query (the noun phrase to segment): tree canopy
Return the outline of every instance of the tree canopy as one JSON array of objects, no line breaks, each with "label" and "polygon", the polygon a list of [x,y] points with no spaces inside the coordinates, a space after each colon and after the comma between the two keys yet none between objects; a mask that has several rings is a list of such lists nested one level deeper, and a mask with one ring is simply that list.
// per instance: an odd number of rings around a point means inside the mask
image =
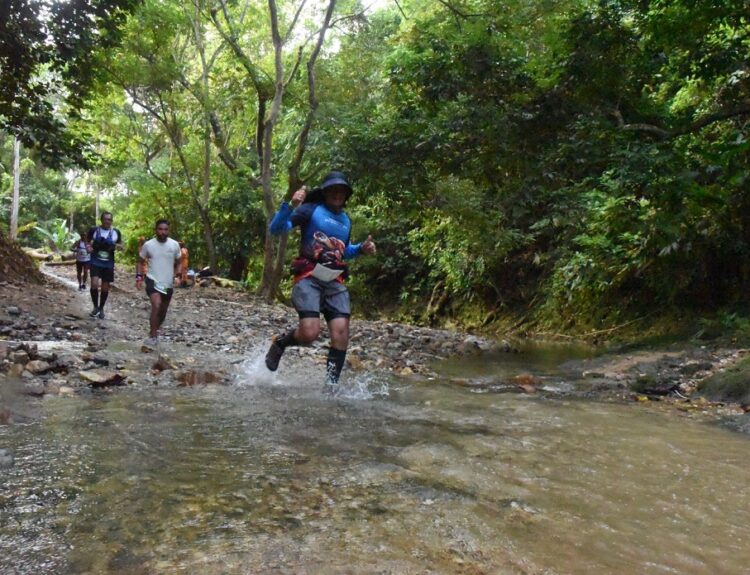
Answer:
[{"label": "tree canopy", "polygon": [[106,65],[106,51],[118,43],[121,26],[141,0],[7,0],[0,5],[0,127],[17,135],[26,146],[36,148],[50,165],[67,161],[86,163],[91,155],[87,139],[69,130],[68,122],[80,117],[87,98],[101,78],[101,71]]},{"label": "tree canopy", "polygon": [[[72,12],[45,14],[40,3],[22,2],[12,41],[28,50],[1,57],[20,70],[13,86],[3,86],[0,113],[5,126],[42,150],[42,161],[67,156],[85,164],[82,142],[97,142],[102,161],[95,174],[132,237],[148,233],[156,216],[168,216],[196,260],[206,262],[270,297],[275,295],[292,251],[268,236],[267,223],[277,205],[303,183],[313,185],[330,168],[344,169],[356,184],[351,206],[356,238],[371,233],[379,243],[379,258],[358,263],[351,285],[358,299],[424,322],[456,317],[479,324],[507,314],[522,313],[527,323],[584,330],[670,309],[712,310],[741,305],[750,286],[750,214],[748,120],[750,113],[749,27],[747,1],[590,1],[398,0],[373,11],[360,1],[146,0],[142,2],[65,2]],[[76,29],[87,18],[98,24],[66,41],[56,31]],[[45,37],[57,39],[38,54],[28,53]]]}]

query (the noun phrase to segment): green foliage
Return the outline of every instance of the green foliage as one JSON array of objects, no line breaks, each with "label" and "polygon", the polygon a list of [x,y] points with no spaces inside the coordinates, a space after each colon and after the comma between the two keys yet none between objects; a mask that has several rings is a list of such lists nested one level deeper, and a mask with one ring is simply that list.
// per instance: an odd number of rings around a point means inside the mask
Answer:
[{"label": "green foliage", "polygon": [[40,0],[10,0],[2,3],[0,14],[0,127],[18,135],[25,145],[37,149],[48,164],[57,165],[70,160],[83,164],[90,161],[91,149],[88,142],[69,130],[65,117],[78,118],[90,93],[99,80],[102,52],[117,44],[119,37],[119,30],[128,14],[139,4],[139,0],[71,0],[63,2],[48,2]]},{"label": "green foliage", "polygon": [[70,247],[79,236],[69,231],[67,222],[63,219],[56,219],[44,223],[43,226],[36,226],[34,227],[42,236],[45,240],[48,247],[54,252],[59,254],[63,252],[70,251]]},{"label": "green foliage", "polygon": [[[750,41],[746,1],[694,2],[590,1],[405,0],[375,13],[338,20],[333,48],[323,52],[317,70],[316,93],[320,103],[299,174],[310,185],[333,166],[349,173],[356,190],[350,204],[356,242],[371,234],[378,244],[378,257],[353,261],[352,292],[369,309],[385,310],[399,304],[409,318],[423,318],[427,301],[448,301],[441,313],[513,312],[530,310],[533,321],[575,329],[598,328],[637,316],[689,308],[698,313],[740,305],[750,288],[750,79],[745,62]],[[219,269],[254,284],[259,280],[267,213],[257,181],[259,143],[255,140],[260,95],[271,86],[272,52],[263,6],[227,4],[227,11],[242,32],[237,40],[253,61],[243,63],[211,29],[211,0],[190,4],[171,0],[145,3],[125,25],[122,47],[110,50],[109,72],[119,83],[118,91],[100,92],[84,116],[89,126],[71,125],[82,138],[89,129],[102,144],[97,183],[108,192],[128,241],[151,234],[154,219],[166,217],[173,221],[173,235],[187,242],[196,267],[210,258],[206,237],[213,236]],[[48,211],[53,218],[91,214],[90,197],[67,190],[63,178],[45,173],[31,155],[26,166],[22,213],[26,223]],[[288,190],[286,167],[294,156],[297,133],[308,112],[304,65],[290,79],[274,138],[272,170],[277,200]],[[281,9],[282,25],[287,26],[297,4],[289,1]],[[3,210],[8,205],[8,169],[2,173]],[[338,8],[358,14],[356,2],[344,2]],[[297,53],[283,53],[289,71]],[[201,56],[207,56],[211,71],[204,76]],[[4,143],[1,162],[7,167],[8,142]]]}]

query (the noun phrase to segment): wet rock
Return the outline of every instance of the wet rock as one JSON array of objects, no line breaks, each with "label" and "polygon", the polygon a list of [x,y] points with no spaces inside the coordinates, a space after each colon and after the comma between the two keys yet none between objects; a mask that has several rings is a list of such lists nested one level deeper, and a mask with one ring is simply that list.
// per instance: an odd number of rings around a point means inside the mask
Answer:
[{"label": "wet rock", "polygon": [[46,391],[44,383],[38,380],[36,380],[29,382],[25,383],[23,390],[24,394],[35,397],[40,397],[44,395]]},{"label": "wet rock", "polygon": [[16,363],[10,366],[8,370],[8,375],[15,377],[20,377],[25,370],[24,368],[24,364]]},{"label": "wet rock", "polygon": [[221,378],[217,373],[206,371],[186,371],[178,374],[177,379],[180,383],[177,385],[182,386],[188,386],[221,383]]},{"label": "wet rock", "polygon": [[7,307],[6,308],[6,313],[9,315],[14,316],[18,316],[22,313],[20,308],[16,306],[9,306]]},{"label": "wet rock", "polygon": [[38,360],[32,360],[26,364],[25,369],[29,372],[35,375],[40,375],[46,373],[51,370],[51,365],[46,361],[40,359]]},{"label": "wet rock", "polygon": [[172,362],[168,356],[164,355],[160,355],[157,359],[153,364],[151,369],[157,373],[165,370],[169,370],[176,369],[176,366]]},{"label": "wet rock", "polygon": [[38,359],[39,355],[38,348],[37,344],[26,343],[19,345],[19,349],[27,352],[30,359],[35,360],[33,359]]},{"label": "wet rock", "polygon": [[56,361],[58,357],[56,353],[52,352],[41,352],[43,353],[39,353],[38,359],[51,363]]},{"label": "wet rock", "polygon": [[14,464],[14,456],[12,452],[8,449],[0,448],[0,469],[6,469],[12,467]]},{"label": "wet rock", "polygon": [[30,358],[27,352],[22,350],[17,351],[13,351],[8,355],[8,359],[13,363],[24,364],[24,365],[30,361]]},{"label": "wet rock", "polygon": [[511,381],[518,389],[520,391],[527,394],[533,394],[537,392],[539,387],[542,385],[542,380],[538,377],[531,374],[519,374],[511,379]]},{"label": "wet rock", "polygon": [[102,369],[93,369],[79,372],[80,377],[91,386],[95,388],[102,387],[124,385],[125,376],[113,371]]}]

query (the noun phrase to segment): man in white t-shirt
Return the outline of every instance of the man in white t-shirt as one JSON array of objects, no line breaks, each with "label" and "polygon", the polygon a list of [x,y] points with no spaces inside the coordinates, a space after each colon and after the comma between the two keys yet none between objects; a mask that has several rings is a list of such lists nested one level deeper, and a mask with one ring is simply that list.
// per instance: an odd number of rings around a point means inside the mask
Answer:
[{"label": "man in white t-shirt", "polygon": [[179,243],[169,237],[169,220],[161,219],[156,222],[155,231],[155,237],[145,242],[139,252],[136,277],[136,287],[140,289],[144,280],[144,264],[148,261],[148,271],[145,277],[146,291],[151,303],[150,326],[150,334],[144,345],[154,350],[158,345],[158,330],[165,320],[173,292],[174,277],[181,274],[181,255]]}]

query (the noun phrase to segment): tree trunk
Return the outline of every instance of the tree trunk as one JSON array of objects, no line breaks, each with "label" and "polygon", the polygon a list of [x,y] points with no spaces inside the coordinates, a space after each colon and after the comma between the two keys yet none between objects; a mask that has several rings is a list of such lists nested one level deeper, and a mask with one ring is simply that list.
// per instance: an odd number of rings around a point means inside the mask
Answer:
[{"label": "tree trunk", "polygon": [[13,180],[13,190],[10,227],[10,237],[14,242],[17,238],[18,228],[18,221],[20,197],[20,142],[17,136],[14,140]]},{"label": "tree trunk", "polygon": [[95,184],[95,222],[98,226],[100,219],[100,190],[99,186]]},{"label": "tree trunk", "polygon": [[[319,32],[316,44],[307,62],[308,80],[308,98],[309,108],[303,128],[298,135],[295,155],[289,167],[289,183],[286,197],[287,201],[302,182],[299,176],[299,168],[306,149],[309,134],[318,106],[315,90],[315,64],[324,42],[335,8],[336,0],[329,0],[323,24]],[[268,162],[269,170],[268,178],[270,182],[271,140],[272,131],[280,109],[285,89],[281,57],[282,42],[278,32],[275,1],[269,0],[269,9],[271,14],[272,34],[276,51],[275,81],[276,91],[271,110],[264,134],[266,138],[263,153]],[[277,293],[285,268],[285,257],[287,242],[287,236],[282,237],[278,243],[275,256],[273,252],[274,241],[268,242],[269,232],[266,231],[267,238],[264,254],[264,266],[259,294],[268,299],[273,299]],[[263,191],[268,217],[271,218],[275,210],[272,192],[264,186]],[[265,173],[261,178],[265,182]]]}]

